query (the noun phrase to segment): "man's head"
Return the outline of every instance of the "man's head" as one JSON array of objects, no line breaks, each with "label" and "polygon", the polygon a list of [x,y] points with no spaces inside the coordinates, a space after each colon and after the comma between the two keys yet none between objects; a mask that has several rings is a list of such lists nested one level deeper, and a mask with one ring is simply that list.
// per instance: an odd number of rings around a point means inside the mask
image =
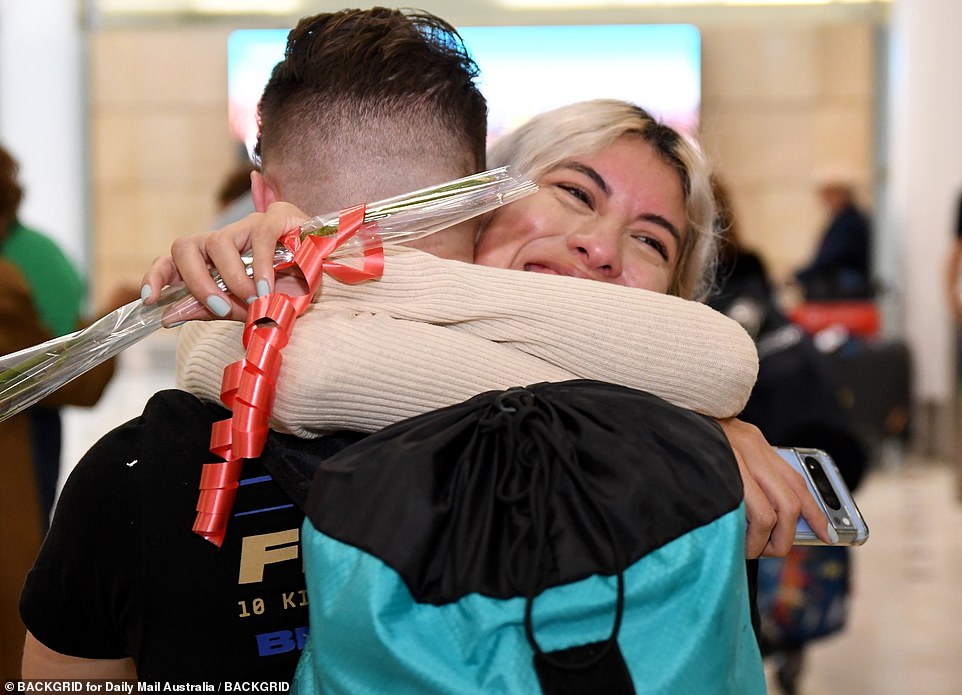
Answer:
[{"label": "man's head", "polygon": [[835,215],[854,202],[854,188],[850,182],[843,180],[827,181],[820,183],[817,189],[818,196],[822,204],[828,211],[830,215]]},{"label": "man's head", "polygon": [[854,169],[850,165],[843,163],[837,163],[832,165],[823,167],[816,172],[814,179],[814,186],[817,197],[829,215],[833,216],[854,203],[857,179]]},{"label": "man's head", "polygon": [[377,8],[324,13],[302,19],[289,34],[285,58],[274,69],[258,108],[260,131],[255,153],[261,173],[253,175],[255,203],[261,210],[276,199],[291,202],[310,214],[322,214],[361,202],[369,202],[473,173],[484,168],[487,110],[485,101],[474,82],[478,70],[453,27],[433,15]]}]

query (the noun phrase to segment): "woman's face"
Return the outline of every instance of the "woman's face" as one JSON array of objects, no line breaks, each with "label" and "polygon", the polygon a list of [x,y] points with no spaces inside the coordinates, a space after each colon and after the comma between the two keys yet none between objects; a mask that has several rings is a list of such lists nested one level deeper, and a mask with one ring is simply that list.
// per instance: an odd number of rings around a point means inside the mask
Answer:
[{"label": "woman's face", "polygon": [[665,293],[672,283],[687,229],[687,218],[680,177],[641,137],[623,136],[602,152],[568,161],[541,176],[539,192],[499,209],[486,224],[475,247],[475,263],[490,266],[594,279]]}]

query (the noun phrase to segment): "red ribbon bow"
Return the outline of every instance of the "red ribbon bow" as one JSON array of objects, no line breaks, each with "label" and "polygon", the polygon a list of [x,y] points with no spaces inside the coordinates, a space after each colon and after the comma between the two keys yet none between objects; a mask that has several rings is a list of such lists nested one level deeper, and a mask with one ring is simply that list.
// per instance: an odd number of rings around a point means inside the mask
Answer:
[{"label": "red ribbon bow", "polygon": [[353,236],[364,222],[365,206],[361,205],[341,211],[336,235],[327,237],[307,236],[302,241],[299,229],[290,230],[280,241],[294,252],[293,261],[278,268],[295,266],[301,271],[309,288],[306,294],[295,297],[276,292],[256,300],[249,307],[243,338],[245,358],[227,366],[224,371],[221,394],[222,402],[232,410],[232,417],[212,424],[210,451],[224,461],[204,464],[199,485],[199,494],[193,531],[220,547],[225,537],[227,524],[237,492],[243,459],[259,457],[266,442],[275,387],[281,364],[281,351],[288,342],[297,316],[301,315],[320,286],[325,272],[342,282],[352,284],[380,277],[383,273],[383,250],[379,243],[365,244],[363,268],[356,268],[328,260],[329,255]]}]

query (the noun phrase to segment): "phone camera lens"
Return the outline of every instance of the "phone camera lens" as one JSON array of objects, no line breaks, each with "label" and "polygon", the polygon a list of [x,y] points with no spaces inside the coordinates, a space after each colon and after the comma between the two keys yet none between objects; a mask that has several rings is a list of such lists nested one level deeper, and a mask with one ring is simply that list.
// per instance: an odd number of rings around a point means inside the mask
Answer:
[{"label": "phone camera lens", "polygon": [[818,491],[822,498],[829,507],[834,510],[840,510],[841,504],[824,470],[818,461],[813,457],[807,456],[804,461],[807,469],[811,472],[813,481]]}]

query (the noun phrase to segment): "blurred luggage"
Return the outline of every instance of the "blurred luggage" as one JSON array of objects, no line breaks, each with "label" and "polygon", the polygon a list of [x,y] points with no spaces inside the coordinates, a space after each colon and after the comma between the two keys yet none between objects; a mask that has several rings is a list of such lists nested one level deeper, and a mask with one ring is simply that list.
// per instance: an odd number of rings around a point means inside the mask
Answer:
[{"label": "blurred luggage", "polygon": [[798,691],[798,681],[803,665],[805,647],[811,642],[838,633],[844,629],[849,612],[850,596],[850,547],[794,546],[785,558],[762,558],[759,562],[758,593],[758,606],[761,617],[761,626],[759,640],[763,655],[772,658],[775,664],[775,674],[780,689],[784,695],[795,695]]},{"label": "blurred luggage", "polygon": [[763,653],[801,646],[812,640],[832,635],[844,628],[848,612],[850,549],[842,546],[795,546],[785,558],[764,558],[760,561],[758,602],[762,618],[761,641]]},{"label": "blurred luggage", "polygon": [[892,438],[907,439],[911,410],[911,357],[907,344],[903,341],[880,337],[881,320],[878,306],[873,300],[849,300],[804,302],[789,313],[790,320],[811,336],[826,355],[825,361],[837,386],[837,400],[848,415],[854,429],[869,448],[875,448],[881,441]]},{"label": "blurred luggage", "polygon": [[759,427],[770,443],[782,446],[799,446],[825,450],[835,461],[848,486],[853,489],[858,485],[865,471],[868,455],[865,439],[860,435],[847,401],[843,400],[844,390],[833,358],[816,347],[811,337],[794,324],[787,324],[763,335],[757,342],[760,361],[759,374],[748,404],[738,417]]},{"label": "blurred luggage", "polygon": [[864,338],[878,336],[881,325],[880,310],[874,301],[855,300],[844,301],[810,301],[802,303],[789,312],[789,319],[812,336],[825,329],[840,326],[852,335]]},{"label": "blurred luggage", "polygon": [[862,340],[853,337],[825,357],[832,370],[838,391],[838,401],[848,414],[854,428],[865,443],[872,449],[885,439],[897,438],[903,441],[908,438],[911,412],[912,386],[911,354],[906,343],[900,340],[886,339]]}]

